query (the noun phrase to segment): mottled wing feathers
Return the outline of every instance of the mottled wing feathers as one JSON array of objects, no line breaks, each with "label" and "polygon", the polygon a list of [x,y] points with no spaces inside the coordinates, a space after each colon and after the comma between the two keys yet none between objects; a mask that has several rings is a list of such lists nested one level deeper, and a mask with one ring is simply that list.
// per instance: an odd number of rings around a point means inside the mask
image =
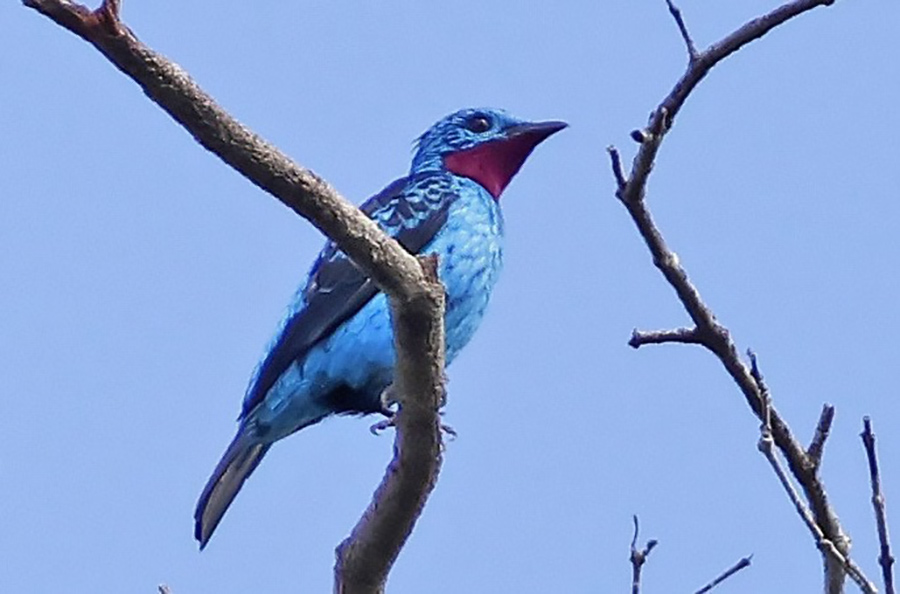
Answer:
[{"label": "mottled wing feathers", "polygon": [[[301,294],[304,303],[287,321],[281,333],[260,367],[259,371],[244,400],[241,416],[243,418],[259,404],[284,371],[296,360],[300,359],[317,343],[360,310],[379,291],[374,283],[332,242],[328,241],[310,271],[307,284]],[[425,172],[396,180],[363,204],[360,209],[375,220],[411,253],[418,253],[428,245],[446,221],[450,205],[458,196],[453,179],[448,175],[435,172]]]}]

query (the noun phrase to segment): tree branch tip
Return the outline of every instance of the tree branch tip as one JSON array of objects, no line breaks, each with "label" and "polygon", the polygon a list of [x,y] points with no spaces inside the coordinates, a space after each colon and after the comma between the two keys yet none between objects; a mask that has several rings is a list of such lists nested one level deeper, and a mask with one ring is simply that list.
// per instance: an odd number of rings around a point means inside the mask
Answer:
[{"label": "tree branch tip", "polygon": [[631,543],[631,548],[634,549],[636,545],[639,534],[639,519],[637,515],[633,514],[632,518],[634,527],[633,533],[633,537]]},{"label": "tree branch tip", "polygon": [[633,515],[633,523],[634,525],[633,536],[630,547],[631,551],[631,561],[639,566],[643,564],[651,551],[658,545],[659,541],[656,539],[649,539],[642,551],[637,551],[637,542],[639,535],[639,520],[637,515]]},{"label": "tree branch tip", "polygon": [[636,350],[642,346],[639,335],[639,331],[636,327],[632,332],[632,334],[627,344],[631,347]]},{"label": "tree branch tip", "polygon": [[763,377],[759,367],[758,357],[754,349],[747,347],[746,352],[751,364],[751,375],[762,391],[765,385]]},{"label": "tree branch tip", "polygon": [[[633,537],[631,543],[631,548],[634,552],[637,546],[637,541],[639,537],[639,517],[635,514],[632,516],[634,528],[633,533]],[[647,553],[658,545],[658,539],[650,539],[645,546],[644,552],[645,556]]]},{"label": "tree branch tip", "polygon": [[705,594],[713,589],[724,581],[743,569],[750,566],[753,555],[751,554],[740,559],[739,561],[723,572],[704,587],[698,590],[696,594]]},{"label": "tree branch tip", "polygon": [[705,344],[704,338],[701,332],[695,327],[691,328],[684,327],[675,329],[665,330],[645,331],[635,328],[627,344],[635,349],[648,344],[678,343],[683,344]]},{"label": "tree branch tip", "polygon": [[830,433],[834,418],[835,409],[832,405],[825,403],[816,426],[814,436],[811,443],[806,452],[813,469],[818,469],[821,463],[825,443]]},{"label": "tree branch tip", "polygon": [[835,406],[825,403],[820,414],[818,425],[826,430],[829,430],[833,422],[835,411]]},{"label": "tree branch tip", "polygon": [[874,437],[874,434],[872,430],[871,418],[868,416],[864,416],[863,421],[864,429],[861,435],[864,437],[868,435]]},{"label": "tree branch tip", "polygon": [[680,9],[676,6],[672,0],[666,0],[667,5],[672,16],[675,21],[686,47],[688,54],[690,63],[692,64],[698,60],[698,53],[692,38],[689,33],[687,27]]},{"label": "tree branch tip", "polygon": [[635,129],[630,132],[630,136],[635,142],[639,144],[643,144],[650,140],[650,134],[645,130],[639,129]]},{"label": "tree branch tip", "polygon": [[623,168],[620,155],[616,147],[610,144],[606,149],[610,157],[613,174],[616,180],[617,186],[617,190],[616,194],[619,199],[623,199],[624,193],[628,183],[628,180]]},{"label": "tree branch tip", "polygon": [[100,7],[93,13],[97,18],[99,22],[103,24],[106,28],[108,33],[117,36],[122,34],[120,16],[121,0],[103,0]]},{"label": "tree branch tip", "polygon": [[43,14],[58,24],[89,41],[95,42],[98,33],[112,37],[118,37],[124,34],[125,29],[120,20],[121,0],[103,0],[101,4],[96,10],[92,10],[86,6],[69,0],[22,0],[25,6],[34,9]]}]

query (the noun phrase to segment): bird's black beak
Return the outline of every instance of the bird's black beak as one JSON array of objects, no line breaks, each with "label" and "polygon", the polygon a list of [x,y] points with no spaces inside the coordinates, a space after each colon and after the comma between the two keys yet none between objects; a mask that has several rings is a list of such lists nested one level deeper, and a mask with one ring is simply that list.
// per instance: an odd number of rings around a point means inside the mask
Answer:
[{"label": "bird's black beak", "polygon": [[532,122],[520,124],[509,128],[506,133],[508,138],[522,137],[527,138],[532,141],[532,146],[535,146],[553,134],[560,131],[568,126],[567,122],[559,121],[547,121],[543,122]]}]

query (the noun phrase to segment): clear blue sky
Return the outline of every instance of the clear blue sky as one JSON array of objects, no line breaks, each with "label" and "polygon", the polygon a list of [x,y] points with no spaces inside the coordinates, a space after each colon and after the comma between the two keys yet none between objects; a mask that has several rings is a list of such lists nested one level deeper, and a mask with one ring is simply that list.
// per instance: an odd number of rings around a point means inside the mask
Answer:
[{"label": "clear blue sky", "polygon": [[[449,446],[440,483],[390,579],[391,592],[626,592],[632,513],[640,514],[644,537],[661,540],[645,571],[645,592],[691,592],[744,555],[754,553],[754,565],[720,589],[728,593],[821,591],[820,556],[757,449],[758,424],[716,360],[696,347],[627,348],[630,329],[682,326],[687,318],[657,271],[614,192],[604,147],[615,142],[631,160],[630,130],[641,125],[686,64],[682,43],[662,0],[536,4],[526,11],[520,3],[327,2],[238,4],[129,1],[123,6],[126,23],[146,42],[178,62],[237,117],[359,202],[408,169],[413,139],[439,117],[462,106],[498,105],[527,118],[568,120],[571,128],[540,146],[503,197],[507,226],[506,267],[483,327],[450,371],[448,421],[460,434]],[[0,592],[151,592],[163,581],[176,593],[327,592],[331,589],[333,550],[365,507],[390,455],[392,436],[370,436],[369,420],[333,419],[278,444],[246,486],[205,552],[196,551],[191,517],[196,497],[231,435],[246,381],[285,306],[323,240],[314,229],[203,150],[90,46],[14,1],[0,5],[0,367],[4,406],[0,421]],[[858,436],[864,413],[874,417],[893,527],[900,546],[900,399],[898,391],[900,172],[898,163],[900,8],[896,2],[844,0],[792,22],[720,65],[687,104],[660,155],[649,189],[649,202],[671,245],[741,348],[756,348],[778,408],[806,442],[825,400],[838,406],[823,476],[861,565],[876,578],[876,544],[864,457]],[[681,0],[697,44],[705,46],[776,2]]]}]

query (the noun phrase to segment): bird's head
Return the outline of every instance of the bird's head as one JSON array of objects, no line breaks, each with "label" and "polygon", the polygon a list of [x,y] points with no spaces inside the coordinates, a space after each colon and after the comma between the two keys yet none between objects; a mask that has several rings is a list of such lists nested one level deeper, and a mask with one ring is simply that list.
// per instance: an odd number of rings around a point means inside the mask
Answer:
[{"label": "bird's head", "polygon": [[444,169],[454,174],[469,178],[480,184],[498,200],[502,192],[536,146],[546,138],[568,125],[559,121],[531,122],[520,120],[501,110],[481,108],[460,110],[442,119],[425,132],[418,140],[418,147],[412,163],[412,171],[417,172],[432,169]]}]

